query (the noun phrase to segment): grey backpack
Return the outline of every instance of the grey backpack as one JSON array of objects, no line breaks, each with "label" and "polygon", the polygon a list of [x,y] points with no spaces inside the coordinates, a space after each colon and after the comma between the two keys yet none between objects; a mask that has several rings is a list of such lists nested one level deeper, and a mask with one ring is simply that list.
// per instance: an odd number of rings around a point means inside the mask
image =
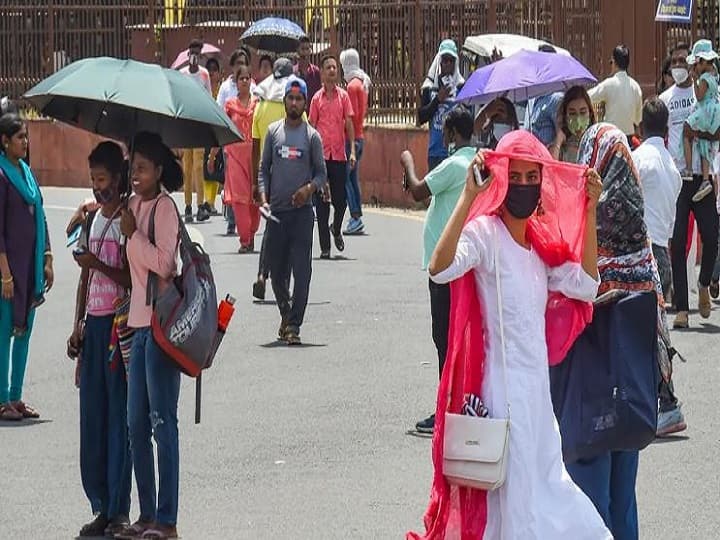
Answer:
[{"label": "grey backpack", "polygon": [[[218,327],[218,308],[215,284],[212,273],[209,257],[200,244],[192,241],[172,198],[168,197],[175,207],[179,225],[179,252],[182,265],[181,271],[164,291],[158,292],[158,275],[150,271],[148,278],[146,302],[153,307],[151,324],[153,337],[161,348],[177,365],[180,370],[192,377],[198,377],[203,369],[211,365],[219,344]],[[149,218],[148,237],[151,243],[155,246],[155,213],[160,197],[153,207]]]}]

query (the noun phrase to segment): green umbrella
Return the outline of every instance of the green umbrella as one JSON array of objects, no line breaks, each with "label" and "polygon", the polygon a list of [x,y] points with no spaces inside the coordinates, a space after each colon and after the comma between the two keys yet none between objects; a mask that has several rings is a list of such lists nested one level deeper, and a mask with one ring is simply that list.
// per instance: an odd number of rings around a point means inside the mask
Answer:
[{"label": "green umbrella", "polygon": [[158,65],[100,56],[76,61],[42,81],[24,95],[42,114],[107,137],[129,143],[137,132],[148,131],[159,134],[165,143],[174,148],[188,148],[220,146],[243,140],[233,123],[205,90],[193,78],[174,70],[166,69]]}]

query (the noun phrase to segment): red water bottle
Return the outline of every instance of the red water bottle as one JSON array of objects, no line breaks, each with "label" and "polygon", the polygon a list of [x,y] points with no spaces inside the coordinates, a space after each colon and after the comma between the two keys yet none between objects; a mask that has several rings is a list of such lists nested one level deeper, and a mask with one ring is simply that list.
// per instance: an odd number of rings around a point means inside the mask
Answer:
[{"label": "red water bottle", "polygon": [[234,313],[234,306],[236,299],[229,294],[227,294],[225,299],[220,302],[218,309],[218,331],[224,334]]}]

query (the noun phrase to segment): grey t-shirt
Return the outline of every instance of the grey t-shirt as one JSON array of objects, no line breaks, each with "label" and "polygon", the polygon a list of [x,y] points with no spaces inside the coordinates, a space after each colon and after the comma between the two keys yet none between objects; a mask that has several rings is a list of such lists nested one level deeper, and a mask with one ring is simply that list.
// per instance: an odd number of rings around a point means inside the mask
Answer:
[{"label": "grey t-shirt", "polygon": [[[309,182],[313,182],[318,193],[326,183],[327,176],[321,138],[318,132],[306,122],[302,122],[298,127],[289,127],[284,119],[273,123],[269,127],[263,150],[258,180],[259,192],[267,194],[272,212],[280,212],[293,209],[291,201],[293,194],[301,187]],[[306,204],[313,204],[310,198]]]}]

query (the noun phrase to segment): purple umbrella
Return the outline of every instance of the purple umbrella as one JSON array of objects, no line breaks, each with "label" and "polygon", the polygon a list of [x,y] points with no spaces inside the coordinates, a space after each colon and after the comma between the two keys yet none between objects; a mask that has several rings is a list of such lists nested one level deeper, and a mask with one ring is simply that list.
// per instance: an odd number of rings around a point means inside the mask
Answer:
[{"label": "purple umbrella", "polygon": [[500,97],[505,97],[515,103],[522,102],[532,98],[567,89],[575,85],[587,86],[597,83],[597,79],[578,61],[572,57],[559,54],[522,50],[516,54],[480,68],[473,72],[459,93],[456,101],[480,106]]}]

